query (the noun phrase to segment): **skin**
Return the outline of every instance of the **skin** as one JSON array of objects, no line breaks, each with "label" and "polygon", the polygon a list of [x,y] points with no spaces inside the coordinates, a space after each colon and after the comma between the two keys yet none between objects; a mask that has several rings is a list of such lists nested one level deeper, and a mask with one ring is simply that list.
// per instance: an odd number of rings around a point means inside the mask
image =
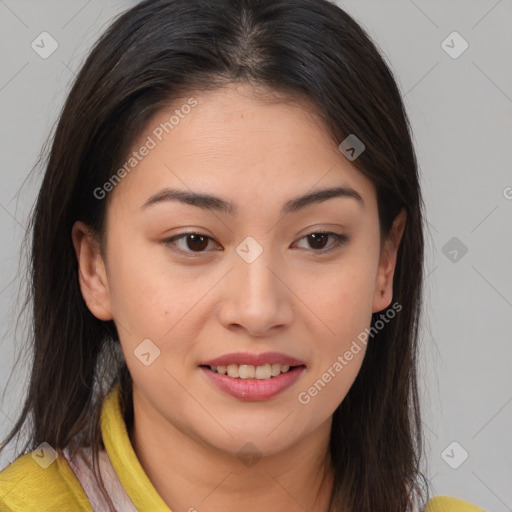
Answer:
[{"label": "skin", "polygon": [[[396,218],[388,241],[381,246],[375,186],[337,149],[318,116],[306,102],[260,101],[250,85],[230,85],[219,90],[192,94],[199,104],[109,193],[104,254],[84,223],[76,222],[71,233],[80,269],[79,279],[83,297],[90,311],[101,320],[114,319],[133,382],[134,428],[129,434],[136,454],[158,493],[174,512],[196,508],[206,512],[238,510],[240,502],[246,512],[266,510],[326,511],[333,482],[328,447],[332,415],[356,378],[365,354],[365,346],[306,406],[296,399],[326,372],[370,323],[372,314],[391,305],[396,255],[406,221],[404,211]],[[306,369],[293,387],[266,401],[241,401],[213,387],[198,366],[208,359],[238,351],[256,353],[276,350],[304,361]],[[212,194],[238,204],[238,215],[209,211],[170,200],[139,210],[151,195],[165,187]],[[280,213],[282,205],[291,198],[334,185],[354,188],[363,198],[364,206],[352,198],[332,198],[286,216]],[[236,253],[236,247],[249,235],[261,245],[263,253],[250,265]],[[143,339],[151,339],[161,354],[147,367],[133,354]],[[138,148],[157,125],[168,120],[171,112],[186,103],[186,99],[158,113],[142,132],[134,148]],[[166,244],[164,240],[186,232],[202,233],[212,239],[197,253],[185,237]],[[249,441],[263,457],[250,468],[243,464],[236,454]],[[316,243],[308,236],[316,230],[348,235],[350,241],[337,248],[332,237]]]}]

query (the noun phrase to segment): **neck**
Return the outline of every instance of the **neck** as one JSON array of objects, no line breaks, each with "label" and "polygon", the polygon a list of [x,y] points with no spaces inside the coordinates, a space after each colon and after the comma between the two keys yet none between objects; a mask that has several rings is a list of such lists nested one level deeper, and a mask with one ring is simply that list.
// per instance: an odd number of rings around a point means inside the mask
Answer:
[{"label": "neck", "polygon": [[243,460],[238,456],[226,453],[181,431],[169,422],[153,416],[158,413],[146,410],[146,404],[136,402],[134,406],[134,423],[130,435],[131,443],[143,468],[158,493],[171,510],[215,512],[239,510],[242,503],[244,512],[260,512],[264,510],[286,510],[292,512],[327,512],[333,485],[333,473],[329,455],[329,444],[331,417],[313,433],[296,444],[272,456]]}]

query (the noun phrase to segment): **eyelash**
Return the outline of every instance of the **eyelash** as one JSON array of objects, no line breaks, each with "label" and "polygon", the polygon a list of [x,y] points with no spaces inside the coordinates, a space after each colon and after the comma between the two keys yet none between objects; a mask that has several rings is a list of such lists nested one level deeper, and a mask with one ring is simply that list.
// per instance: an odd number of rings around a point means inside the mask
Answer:
[{"label": "eyelash", "polygon": [[[348,236],[332,232],[324,231],[312,231],[312,232],[300,238],[299,241],[314,234],[317,235],[330,235],[335,241],[330,247],[317,250],[312,249],[313,253],[325,254],[339,247],[347,244],[350,240]],[[175,245],[173,241],[192,235],[196,235],[212,240],[212,238],[204,234],[196,232],[189,232],[174,236],[168,239],[163,240],[163,243],[168,246],[172,244]],[[192,255],[188,257],[196,257],[207,251],[194,251],[179,249],[175,249],[171,248],[171,250],[183,254]]]}]

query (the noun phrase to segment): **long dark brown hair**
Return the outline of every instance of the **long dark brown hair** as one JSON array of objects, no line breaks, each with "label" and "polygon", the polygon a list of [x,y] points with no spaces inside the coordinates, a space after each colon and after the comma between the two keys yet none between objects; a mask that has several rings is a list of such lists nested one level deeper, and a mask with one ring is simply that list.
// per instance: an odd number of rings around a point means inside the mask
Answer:
[{"label": "long dark brown hair", "polygon": [[[398,212],[404,208],[408,217],[398,254],[393,285],[393,301],[403,307],[394,319],[372,337],[357,379],[333,416],[330,450],[335,476],[330,512],[406,512],[413,492],[428,500],[429,490],[420,468],[423,445],[417,384],[418,329],[422,299],[424,238],[422,214],[423,206],[410,126],[392,71],[365,31],[343,10],[326,0],[145,0],[118,17],[95,44],[75,80],[56,125],[49,151],[41,157],[46,171],[31,218],[30,285],[26,304],[32,304],[31,346],[33,359],[27,397],[17,422],[0,447],[0,452],[21,430],[26,421],[30,420],[29,438],[21,454],[45,441],[55,448],[92,446],[95,454],[103,445],[98,421],[104,396],[119,381],[122,389],[122,405],[126,421],[131,421],[131,378],[119,346],[119,338],[114,321],[99,321],[87,308],[79,287],[77,262],[70,235],[73,223],[82,219],[102,241],[107,201],[98,200],[93,191],[109,180],[122,163],[135,140],[151,117],[175,98],[235,82],[249,82],[291,98],[307,98],[324,120],[336,145],[353,133],[365,144],[365,151],[352,163],[376,186],[381,237],[385,239]],[[372,324],[376,323],[383,312],[372,315]]]}]

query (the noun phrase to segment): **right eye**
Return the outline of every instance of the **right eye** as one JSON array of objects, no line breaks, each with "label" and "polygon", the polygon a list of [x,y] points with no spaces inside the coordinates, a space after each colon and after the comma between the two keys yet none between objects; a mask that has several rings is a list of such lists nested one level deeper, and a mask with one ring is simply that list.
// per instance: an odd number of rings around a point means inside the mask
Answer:
[{"label": "right eye", "polygon": [[[205,250],[209,242],[214,240],[210,237],[201,233],[191,232],[177,235],[163,241],[168,246],[173,245],[179,248],[177,249],[171,247],[171,250],[187,254],[194,253],[210,252]],[[181,249],[175,241],[183,241]]]}]

